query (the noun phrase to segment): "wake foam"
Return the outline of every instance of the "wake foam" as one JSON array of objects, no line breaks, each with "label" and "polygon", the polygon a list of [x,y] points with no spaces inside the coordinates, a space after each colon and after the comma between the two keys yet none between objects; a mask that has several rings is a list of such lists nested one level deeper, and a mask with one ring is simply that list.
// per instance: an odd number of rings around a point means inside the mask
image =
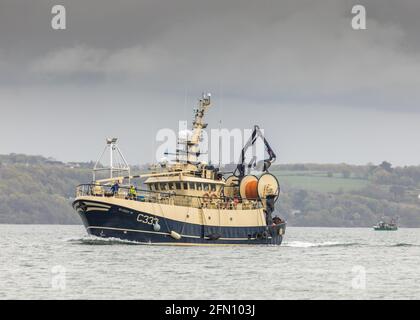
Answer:
[{"label": "wake foam", "polygon": [[139,242],[110,237],[108,238],[104,238],[93,236],[84,236],[86,237],[77,238],[73,238],[67,239],[64,241],[77,244],[96,245],[140,245],[141,243]]},{"label": "wake foam", "polygon": [[317,242],[319,243],[314,242],[294,241],[289,242],[285,241],[282,245],[286,247],[306,248],[315,247],[345,247],[362,245],[359,243],[355,243],[335,242],[328,241],[324,242]]},{"label": "wake foam", "polygon": [[332,242],[328,241],[324,242],[315,242],[293,241],[289,241],[291,242],[284,241],[282,246],[289,247],[301,248],[322,247],[345,247],[360,246],[383,247],[420,247],[420,244],[404,243],[388,244],[390,243],[378,244],[374,244],[354,242]]},{"label": "wake foam", "polygon": [[[338,242],[334,241],[316,242],[294,241],[285,241],[280,245],[284,247],[303,248],[340,247],[366,246],[379,247],[420,247],[420,244],[407,243],[383,244],[374,244],[354,242]],[[144,245],[144,243],[116,238],[104,238],[90,235],[81,237],[64,239],[66,240],[63,241],[75,244],[90,245]],[[269,245],[272,246],[278,246],[276,245]]]}]

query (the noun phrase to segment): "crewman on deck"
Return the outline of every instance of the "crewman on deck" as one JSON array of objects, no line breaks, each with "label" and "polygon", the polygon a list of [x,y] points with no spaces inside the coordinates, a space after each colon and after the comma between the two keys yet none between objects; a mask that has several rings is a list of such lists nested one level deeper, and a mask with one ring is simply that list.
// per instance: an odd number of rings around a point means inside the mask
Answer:
[{"label": "crewman on deck", "polygon": [[137,191],[136,189],[132,184],[129,190],[129,199],[135,200],[137,197]]},{"label": "crewman on deck", "polygon": [[239,198],[236,196],[234,196],[233,203],[235,209],[236,209],[239,202]]},{"label": "crewman on deck", "polygon": [[103,196],[103,188],[99,185],[101,184],[95,183],[93,187],[92,194],[92,195],[97,196]]},{"label": "crewman on deck", "polygon": [[271,214],[274,212],[275,208],[275,201],[276,195],[272,187],[270,186],[267,187],[266,202],[266,210],[269,217],[269,220],[271,220]]},{"label": "crewman on deck", "polygon": [[111,186],[111,191],[114,196],[117,192],[118,193],[119,188],[119,184],[118,181],[114,181],[116,182]]}]

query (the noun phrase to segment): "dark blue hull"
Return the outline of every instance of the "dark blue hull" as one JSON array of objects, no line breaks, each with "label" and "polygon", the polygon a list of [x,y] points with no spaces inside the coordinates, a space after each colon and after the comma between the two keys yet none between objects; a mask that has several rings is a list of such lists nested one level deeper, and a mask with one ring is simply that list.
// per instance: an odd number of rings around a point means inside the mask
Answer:
[{"label": "dark blue hull", "polygon": [[[136,211],[119,206],[109,205],[108,208],[98,201],[97,206],[89,200],[89,205],[88,209],[82,200],[76,200],[73,204],[73,206],[80,216],[89,234],[100,237],[115,238],[149,244],[186,245],[254,245],[265,244],[280,245],[282,241],[286,226],[284,222],[275,226],[236,227],[210,226],[183,222],[169,219],[147,213]],[[160,229],[154,226],[153,221],[159,221]]]}]

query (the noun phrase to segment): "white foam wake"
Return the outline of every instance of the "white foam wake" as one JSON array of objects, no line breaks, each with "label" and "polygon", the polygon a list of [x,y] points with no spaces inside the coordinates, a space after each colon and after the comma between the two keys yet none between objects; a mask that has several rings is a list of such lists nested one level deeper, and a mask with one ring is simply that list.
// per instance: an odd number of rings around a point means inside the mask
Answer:
[{"label": "white foam wake", "polygon": [[286,241],[281,245],[288,247],[306,248],[315,247],[320,247],[339,246],[344,246],[355,245],[352,243],[344,243],[328,241],[324,242],[313,242],[295,241]]},{"label": "white foam wake", "polygon": [[71,238],[65,239],[66,242],[78,243],[79,244],[100,245],[105,245],[124,244],[136,245],[141,244],[141,243],[133,241],[116,238],[108,237],[110,238],[105,238],[93,236],[83,236],[85,237]]}]

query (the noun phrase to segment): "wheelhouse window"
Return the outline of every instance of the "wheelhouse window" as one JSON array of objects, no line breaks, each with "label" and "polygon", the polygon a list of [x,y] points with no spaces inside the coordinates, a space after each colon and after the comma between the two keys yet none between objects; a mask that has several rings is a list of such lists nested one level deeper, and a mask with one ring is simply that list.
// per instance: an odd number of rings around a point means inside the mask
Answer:
[{"label": "wheelhouse window", "polygon": [[168,190],[167,184],[163,183],[160,184],[160,189],[163,191]]},{"label": "wheelhouse window", "polygon": [[188,190],[188,183],[186,182],[183,183],[183,188],[184,190]]},{"label": "wheelhouse window", "polygon": [[216,184],[210,184],[211,188],[211,191],[214,192],[216,191]]},{"label": "wheelhouse window", "polygon": [[155,190],[158,191],[159,191],[159,185],[157,182],[155,185]]},{"label": "wheelhouse window", "polygon": [[203,184],[204,188],[204,191],[209,191],[209,184]]},{"label": "wheelhouse window", "polygon": [[169,190],[174,190],[175,188],[174,183],[169,183]]},{"label": "wheelhouse window", "polygon": [[195,183],[194,182],[190,182],[189,184],[189,188],[192,190],[193,190],[197,189],[195,187]]},{"label": "wheelhouse window", "polygon": [[177,182],[176,184],[175,182],[175,186],[177,190],[180,190],[181,188],[181,183]]},{"label": "wheelhouse window", "polygon": [[203,188],[202,184],[201,183],[197,183],[197,190],[201,191]]}]

